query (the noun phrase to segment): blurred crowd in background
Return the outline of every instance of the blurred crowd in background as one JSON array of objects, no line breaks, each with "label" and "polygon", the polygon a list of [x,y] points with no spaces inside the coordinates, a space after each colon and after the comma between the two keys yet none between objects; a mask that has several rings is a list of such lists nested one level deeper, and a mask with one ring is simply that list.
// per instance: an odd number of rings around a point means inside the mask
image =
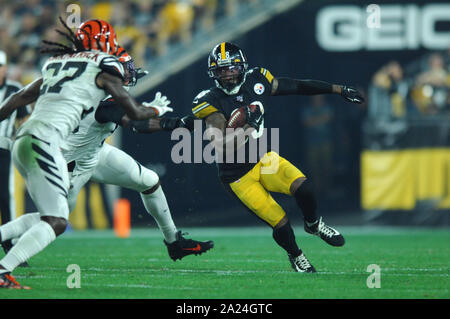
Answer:
[{"label": "blurred crowd in background", "polygon": [[172,43],[186,43],[190,41],[194,32],[201,30],[206,33],[212,31],[217,20],[223,17],[235,15],[240,6],[247,5],[258,5],[260,0],[134,0],[104,1],[82,0],[78,1],[34,0],[16,1],[0,0],[0,49],[6,52],[9,59],[9,78],[27,84],[39,75],[42,58],[39,52],[42,39],[53,41],[61,41],[61,37],[54,29],[64,29],[58,21],[58,16],[65,12],[64,18],[70,16],[72,12],[66,10],[70,4],[76,4],[80,6],[81,12],[81,21],[92,18],[106,20],[113,25],[121,45],[127,49],[135,60],[137,65],[146,65],[154,58],[165,54]]},{"label": "blurred crowd in background", "polygon": [[[208,32],[212,31],[217,20],[222,17],[235,15],[242,5],[258,5],[260,0],[129,0],[113,1],[83,0],[79,1],[29,0],[13,2],[8,0],[0,0],[0,50],[5,51],[8,57],[8,72],[11,79],[27,84],[39,75],[43,59],[39,52],[42,39],[59,42],[64,40],[54,29],[62,27],[58,20],[59,15],[65,13],[64,19],[71,14],[67,9],[70,4],[80,5],[81,21],[91,18],[103,19],[110,22],[114,27],[121,45],[131,53],[137,65],[148,65],[153,58],[164,55],[172,43],[188,43],[196,31]],[[368,115],[375,120],[389,120],[422,115],[432,115],[450,112],[449,75],[450,63],[449,51],[430,54],[410,65],[403,65],[397,61],[391,61],[374,74],[371,86],[368,91],[369,106]]]},{"label": "blurred crowd in background", "polygon": [[[58,20],[59,15],[65,13],[64,19],[72,13],[66,11],[70,4],[80,5],[81,21],[92,18],[106,20],[113,25],[121,45],[129,51],[138,66],[151,65],[152,60],[166,54],[171,45],[189,43],[196,32],[212,32],[219,19],[236,15],[238,11],[246,6],[257,6],[262,4],[260,0],[126,0],[115,1],[83,0],[78,1],[28,0],[14,2],[9,0],[0,0],[0,50],[7,52],[9,78],[26,84],[40,76],[40,69],[45,58],[39,52],[42,39],[58,42],[65,42],[54,29],[63,29]],[[315,178],[313,183],[317,193],[337,195],[339,187],[334,187],[335,182],[348,177],[349,172],[355,176],[359,174],[357,163],[361,147],[360,142],[356,137],[361,135],[360,126],[364,119],[375,122],[386,123],[414,118],[429,118],[444,115],[450,117],[450,48],[446,51],[430,53],[415,61],[406,65],[399,61],[390,61],[375,73],[368,88],[359,88],[367,92],[367,105],[349,108],[344,105],[332,105],[326,96],[311,97],[308,107],[302,108],[298,117],[307,150],[305,159],[312,174]]]},{"label": "blurred crowd in background", "polygon": [[[351,166],[358,162],[358,158],[348,158],[353,154],[360,154],[361,144],[354,139],[361,134],[361,123],[365,121],[370,122],[372,127],[382,131],[389,135],[394,134],[408,126],[408,121],[419,119],[425,120],[450,121],[450,47],[448,51],[431,52],[419,59],[405,65],[394,60],[387,63],[374,73],[367,91],[367,102],[366,106],[341,109],[340,105],[332,105],[326,96],[312,96],[308,105],[300,110],[300,124],[303,129],[304,144],[307,149],[305,159],[311,174],[314,178],[312,183],[316,192],[323,195],[336,194],[337,185],[333,185],[334,181],[348,177],[347,173],[352,171]],[[346,172],[345,175],[339,172]]]},{"label": "blurred crowd in background", "polygon": [[447,51],[441,52],[433,52],[424,56],[420,59],[406,65],[394,60],[381,67],[373,76],[371,85],[369,89],[369,119],[375,121],[383,121],[387,122],[396,120],[420,118],[434,116],[450,116],[450,47]]}]

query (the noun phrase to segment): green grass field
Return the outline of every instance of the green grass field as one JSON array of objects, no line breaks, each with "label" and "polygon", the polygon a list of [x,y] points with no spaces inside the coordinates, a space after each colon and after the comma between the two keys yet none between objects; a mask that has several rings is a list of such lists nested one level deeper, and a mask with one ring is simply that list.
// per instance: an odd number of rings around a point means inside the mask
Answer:
[{"label": "green grass field", "polygon": [[[31,268],[19,268],[13,273],[21,284],[32,286],[32,290],[0,289],[0,299],[10,298],[103,299],[119,298],[206,299],[262,299],[375,298],[417,298],[422,299],[449,298],[450,231],[442,229],[390,228],[350,228],[340,227],[347,241],[343,248],[331,248],[318,238],[305,234],[302,228],[296,228],[297,241],[319,273],[313,274],[293,273],[286,255],[274,242],[269,228],[214,228],[182,229],[189,232],[187,237],[202,240],[211,239],[215,240],[215,248],[202,256],[188,256],[181,261],[173,262],[168,256],[159,230],[133,230],[129,239],[116,238],[112,231],[91,231],[66,233],[45,250],[30,260]],[[69,264],[78,264],[81,271],[81,288],[68,289],[66,282],[70,274],[66,271]],[[366,267],[371,264],[378,264],[381,269],[381,288],[368,288],[366,282],[369,275]]]}]

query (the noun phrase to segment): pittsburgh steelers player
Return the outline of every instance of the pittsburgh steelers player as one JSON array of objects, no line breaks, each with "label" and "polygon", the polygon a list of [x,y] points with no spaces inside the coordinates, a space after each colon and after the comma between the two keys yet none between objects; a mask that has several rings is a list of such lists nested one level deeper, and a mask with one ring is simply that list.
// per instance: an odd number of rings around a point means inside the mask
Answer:
[{"label": "pittsburgh steelers player", "polygon": [[[264,123],[264,113],[271,111],[268,96],[294,95],[339,94],[348,101],[354,103],[363,103],[364,99],[358,91],[350,87],[314,80],[300,80],[282,77],[274,77],[269,70],[259,67],[249,69],[246,57],[241,49],[232,43],[222,42],[214,47],[208,58],[208,74],[215,81],[215,86],[198,94],[194,100],[192,111],[194,116],[205,121],[207,130],[213,129],[223,134],[210,137],[216,147],[216,153],[226,154],[230,140],[234,141],[238,133],[227,133],[227,124],[232,111],[245,105],[246,123],[243,128],[259,132]],[[249,152],[249,142],[245,142],[245,161],[240,164],[235,155],[232,161],[227,160],[217,163],[220,180],[234,197],[258,217],[272,227],[274,241],[287,252],[291,265],[296,272],[317,272],[297,245],[293,230],[284,210],[271,196],[270,192],[282,193],[292,196],[303,213],[305,231],[319,237],[332,246],[343,246],[345,242],[344,237],[335,229],[325,224],[316,213],[316,202],[313,194],[302,190],[300,186],[306,180],[306,176],[288,161],[272,151],[257,155],[257,161],[252,163]],[[259,105],[255,110],[249,107],[250,104]],[[248,138],[255,138],[259,134],[250,134]],[[276,164],[276,171],[271,169]]]}]

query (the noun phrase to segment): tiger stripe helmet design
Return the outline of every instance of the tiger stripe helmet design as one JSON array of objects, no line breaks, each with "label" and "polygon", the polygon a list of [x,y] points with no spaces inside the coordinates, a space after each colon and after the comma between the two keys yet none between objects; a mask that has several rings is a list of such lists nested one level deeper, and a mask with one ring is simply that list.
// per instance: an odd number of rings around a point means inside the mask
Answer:
[{"label": "tiger stripe helmet design", "polygon": [[130,86],[135,86],[137,82],[137,71],[134,64],[134,60],[132,58],[124,48],[119,45],[117,50],[114,55],[118,58],[120,63],[121,63],[125,71],[125,75],[124,79],[125,85]]},{"label": "tiger stripe helmet design", "polygon": [[120,62],[123,63],[131,61],[132,59],[131,57],[125,49],[119,45],[117,51],[113,54],[118,57]]},{"label": "tiger stripe helmet design", "polygon": [[115,32],[112,26],[108,23],[104,21],[95,19],[93,20],[88,20],[81,24],[77,30],[76,35],[77,38],[82,41],[83,45],[86,50],[96,50],[104,52],[108,54],[114,54],[117,50],[118,44]]}]

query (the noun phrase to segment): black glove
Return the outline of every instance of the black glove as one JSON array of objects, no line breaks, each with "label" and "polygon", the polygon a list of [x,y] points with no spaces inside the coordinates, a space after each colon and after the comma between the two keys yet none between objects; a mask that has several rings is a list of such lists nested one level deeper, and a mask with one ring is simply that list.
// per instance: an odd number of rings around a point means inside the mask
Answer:
[{"label": "black glove", "polygon": [[172,131],[176,129],[177,128],[186,128],[191,131],[195,130],[194,129],[194,121],[196,118],[188,115],[182,118],[174,117],[162,117],[160,120],[160,124],[162,129],[168,131]]},{"label": "black glove", "polygon": [[180,119],[180,125],[179,127],[187,128],[188,130],[193,131],[194,129],[194,121],[197,119],[193,116],[188,115]]},{"label": "black glove", "polygon": [[160,125],[162,129],[168,131],[172,131],[177,128],[179,127],[180,122],[180,118],[176,117],[163,117],[161,118],[160,119]]},{"label": "black glove", "polygon": [[252,127],[258,130],[260,125],[261,125],[263,119],[263,115],[258,105],[255,110],[252,111],[248,105],[246,107],[245,105],[246,123],[248,124]]},{"label": "black glove", "polygon": [[352,87],[342,86],[341,96],[342,96],[348,101],[353,103],[357,103],[359,104],[364,103],[365,100],[361,93],[356,90],[356,89]]}]

